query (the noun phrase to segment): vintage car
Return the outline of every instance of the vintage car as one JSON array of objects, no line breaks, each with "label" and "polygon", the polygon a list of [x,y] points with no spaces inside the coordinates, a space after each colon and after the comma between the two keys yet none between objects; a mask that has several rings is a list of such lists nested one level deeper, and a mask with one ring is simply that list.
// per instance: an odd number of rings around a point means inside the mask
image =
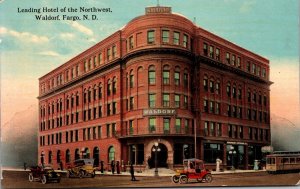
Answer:
[{"label": "vintage car", "polygon": [[88,176],[93,178],[94,176],[95,178],[95,173],[96,169],[93,167],[94,163],[94,159],[76,159],[71,165],[67,167],[67,177],[80,177],[78,178],[88,177]]},{"label": "vintage car", "polygon": [[175,175],[172,176],[172,181],[175,183],[179,183],[177,182],[184,183],[188,183],[189,180],[194,179],[198,181],[199,182],[205,181],[206,182],[212,182],[212,177],[211,173],[207,170],[206,171],[205,166],[202,160],[197,159],[193,158],[194,159],[184,159],[183,162],[183,170],[177,170]]},{"label": "vintage car", "polygon": [[48,182],[53,181],[57,181],[55,182],[59,183],[61,178],[60,174],[54,171],[52,167],[48,166],[44,167],[40,166],[32,166],[30,169],[29,176],[28,178],[30,182],[36,181],[40,181],[43,183],[41,184],[46,184]]}]

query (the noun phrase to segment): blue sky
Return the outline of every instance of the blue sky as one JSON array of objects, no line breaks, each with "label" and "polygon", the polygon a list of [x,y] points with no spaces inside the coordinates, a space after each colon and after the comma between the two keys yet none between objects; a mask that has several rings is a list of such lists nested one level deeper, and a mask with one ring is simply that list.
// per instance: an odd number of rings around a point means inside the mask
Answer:
[{"label": "blue sky", "polygon": [[[2,0],[0,4],[0,29],[1,81],[1,94],[2,118],[6,121],[16,110],[4,109],[11,104],[12,103],[21,103],[20,110],[33,103],[37,105],[38,85],[38,78],[95,44],[119,29],[136,16],[144,14],[145,7],[156,5],[157,0],[71,0]],[[298,109],[299,103],[298,61],[299,55],[299,33],[298,29],[299,9],[298,0],[159,0],[161,6],[171,6],[173,11],[184,15],[192,21],[195,16],[197,25],[247,49],[269,59],[274,73],[274,79],[282,80],[282,76],[287,80],[291,79],[285,75],[293,75],[293,98],[296,98]],[[55,8],[72,7],[77,8],[82,7],[111,8],[112,13],[100,13],[96,15],[101,19],[97,21],[37,21],[34,15],[37,13],[18,13],[16,9],[40,8],[44,7]],[[279,74],[283,64],[292,66],[293,73],[287,71],[284,76]],[[274,92],[283,90],[284,84],[274,85]],[[28,85],[32,90],[19,90]],[[79,13],[66,13],[70,15],[82,15]],[[55,15],[64,13],[50,13]],[[16,91],[19,95],[15,95]]]}]

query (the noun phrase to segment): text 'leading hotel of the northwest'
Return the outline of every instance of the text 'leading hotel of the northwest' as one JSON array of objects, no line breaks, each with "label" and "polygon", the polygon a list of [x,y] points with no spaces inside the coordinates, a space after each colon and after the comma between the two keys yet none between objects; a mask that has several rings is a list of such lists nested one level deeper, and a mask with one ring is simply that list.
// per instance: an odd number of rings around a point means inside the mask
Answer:
[{"label": "text 'leading hotel of the northwest'", "polygon": [[[210,168],[214,168],[217,157],[222,160],[221,169],[228,169],[232,164],[239,169],[253,169],[254,160],[262,158],[261,147],[270,144],[270,101],[269,60],[232,43],[197,26],[187,18],[171,12],[171,7],[146,7],[146,14],[133,19],[124,27],[39,79],[39,145],[38,149],[39,163],[49,164],[56,168],[61,166],[65,167],[76,159],[83,158],[94,158],[96,167],[102,160],[106,168],[110,169],[110,162],[114,160],[124,164],[131,162],[142,167],[154,163],[154,153],[152,149],[155,142],[159,143],[158,167],[173,168],[182,164],[182,159],[196,157],[204,160]],[[229,150],[235,150],[234,155],[230,154]]]}]

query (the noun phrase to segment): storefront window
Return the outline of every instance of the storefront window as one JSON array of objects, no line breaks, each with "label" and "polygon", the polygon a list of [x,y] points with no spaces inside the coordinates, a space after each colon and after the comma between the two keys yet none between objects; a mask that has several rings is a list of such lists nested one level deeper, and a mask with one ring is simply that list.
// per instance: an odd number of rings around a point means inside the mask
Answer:
[{"label": "storefront window", "polygon": [[223,159],[223,146],[222,144],[206,143],[204,145],[204,159],[205,163],[215,163],[217,158],[222,159]]}]

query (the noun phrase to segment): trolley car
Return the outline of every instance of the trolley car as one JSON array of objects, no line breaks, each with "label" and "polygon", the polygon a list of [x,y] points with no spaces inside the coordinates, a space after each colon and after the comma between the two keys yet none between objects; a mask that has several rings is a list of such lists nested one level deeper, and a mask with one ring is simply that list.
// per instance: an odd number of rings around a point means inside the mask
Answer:
[{"label": "trolley car", "polygon": [[266,160],[266,171],[269,173],[283,173],[300,171],[300,152],[274,152],[273,154],[267,155]]}]

